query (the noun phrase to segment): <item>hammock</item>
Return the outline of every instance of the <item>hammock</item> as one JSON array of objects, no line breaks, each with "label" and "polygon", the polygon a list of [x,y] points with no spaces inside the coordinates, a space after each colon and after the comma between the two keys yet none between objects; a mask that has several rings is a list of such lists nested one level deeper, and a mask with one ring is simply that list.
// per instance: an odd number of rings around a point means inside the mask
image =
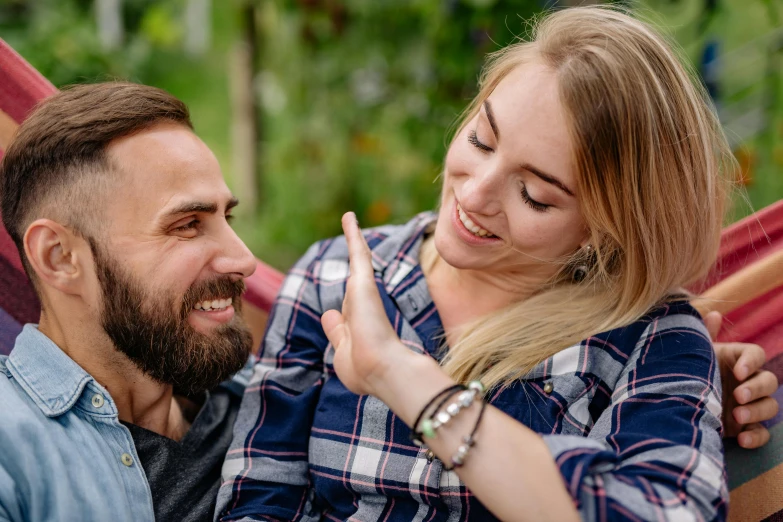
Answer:
[{"label": "hammock", "polygon": [[[702,297],[693,303],[703,313],[716,308],[726,316],[719,340],[751,342],[764,346],[768,360],[767,366],[783,382],[783,200],[725,229],[722,235],[722,244],[716,268],[698,288]],[[730,521],[759,521],[774,515],[783,518],[783,412],[767,424],[773,436],[771,441],[761,450],[743,450],[732,441],[727,441],[727,463],[731,494]],[[0,140],[9,139],[15,129],[38,101],[56,92],[55,88],[0,38]],[[5,230],[0,226],[0,354],[9,353],[15,338],[24,323],[38,321],[39,303],[23,271],[16,248]],[[255,274],[246,280],[247,290],[244,296],[244,312],[258,345],[275,296],[282,282],[283,275],[259,260]],[[779,403],[783,402],[783,393],[779,390],[775,396]]]}]

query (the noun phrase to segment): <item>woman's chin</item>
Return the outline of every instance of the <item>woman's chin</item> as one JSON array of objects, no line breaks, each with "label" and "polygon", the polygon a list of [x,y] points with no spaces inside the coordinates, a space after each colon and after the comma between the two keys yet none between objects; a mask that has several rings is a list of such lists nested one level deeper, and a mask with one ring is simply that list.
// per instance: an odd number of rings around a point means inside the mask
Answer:
[{"label": "woman's chin", "polygon": [[484,268],[486,264],[486,258],[481,258],[477,252],[471,252],[460,240],[450,237],[446,234],[439,234],[437,227],[434,236],[434,245],[440,259],[448,265],[454,268],[465,270],[476,269],[480,270]]}]

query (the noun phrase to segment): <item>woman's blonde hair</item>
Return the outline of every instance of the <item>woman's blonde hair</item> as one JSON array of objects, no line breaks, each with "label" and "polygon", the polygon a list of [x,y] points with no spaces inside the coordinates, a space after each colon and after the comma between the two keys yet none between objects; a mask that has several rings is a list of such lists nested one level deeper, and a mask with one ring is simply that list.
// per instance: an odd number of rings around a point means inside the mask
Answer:
[{"label": "woman's blonde hair", "polygon": [[[594,252],[588,257],[578,252],[563,262],[556,276],[529,299],[509,306],[469,326],[448,353],[443,365],[448,373],[461,382],[479,378],[491,386],[507,384],[526,375],[537,364],[565,348],[598,333],[633,323],[706,274],[716,258],[730,171],[736,164],[705,90],[692,71],[686,69],[670,43],[645,24],[614,8],[580,7],[557,11],[544,17],[534,28],[532,41],[515,43],[491,55],[480,80],[480,92],[463,115],[459,130],[474,118],[484,101],[507,74],[521,64],[537,59],[557,72],[560,99],[568,115],[577,171],[577,194]],[[577,283],[571,275],[576,264],[588,264],[588,276]],[[424,267],[438,259],[431,245],[421,253]]]}]

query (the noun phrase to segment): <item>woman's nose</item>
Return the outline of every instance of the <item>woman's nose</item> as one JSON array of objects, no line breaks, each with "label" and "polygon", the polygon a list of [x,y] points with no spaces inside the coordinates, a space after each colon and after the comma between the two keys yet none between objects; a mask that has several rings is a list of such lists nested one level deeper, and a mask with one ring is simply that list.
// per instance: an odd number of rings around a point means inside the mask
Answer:
[{"label": "woman's nose", "polygon": [[507,190],[504,186],[503,181],[494,169],[490,168],[485,168],[470,174],[463,185],[460,197],[460,205],[467,211],[473,213],[491,216],[501,212],[501,207],[502,195]]}]

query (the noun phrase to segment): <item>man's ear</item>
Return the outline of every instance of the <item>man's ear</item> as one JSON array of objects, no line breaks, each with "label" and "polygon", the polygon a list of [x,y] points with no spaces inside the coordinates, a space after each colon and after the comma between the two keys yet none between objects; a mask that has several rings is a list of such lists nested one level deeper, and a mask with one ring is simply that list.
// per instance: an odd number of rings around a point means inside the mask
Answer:
[{"label": "man's ear", "polygon": [[84,260],[76,248],[77,244],[77,238],[71,230],[50,219],[38,219],[29,225],[24,236],[24,245],[25,253],[30,264],[40,281],[66,294],[76,294],[80,293],[84,270]]}]

